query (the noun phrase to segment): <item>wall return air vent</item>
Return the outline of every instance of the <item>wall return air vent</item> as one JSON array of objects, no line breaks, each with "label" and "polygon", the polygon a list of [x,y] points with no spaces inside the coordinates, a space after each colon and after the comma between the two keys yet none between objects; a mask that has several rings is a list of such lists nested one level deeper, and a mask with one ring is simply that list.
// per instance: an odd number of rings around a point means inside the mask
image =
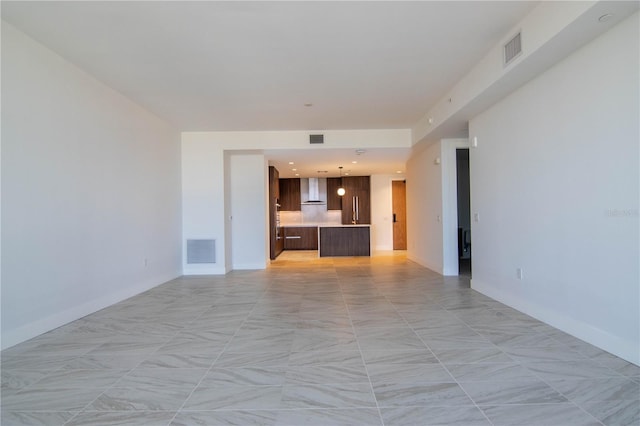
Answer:
[{"label": "wall return air vent", "polygon": [[215,240],[213,239],[186,239],[187,259],[187,264],[207,264],[216,263]]},{"label": "wall return air vent", "polygon": [[513,38],[504,45],[504,65],[506,66],[516,58],[522,54],[521,32],[518,32]]}]

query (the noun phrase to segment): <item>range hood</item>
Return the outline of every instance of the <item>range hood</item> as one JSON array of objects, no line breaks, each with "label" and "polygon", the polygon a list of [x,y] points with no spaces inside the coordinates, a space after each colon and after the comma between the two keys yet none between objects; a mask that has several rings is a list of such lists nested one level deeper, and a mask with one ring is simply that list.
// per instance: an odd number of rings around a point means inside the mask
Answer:
[{"label": "range hood", "polygon": [[327,201],[327,191],[326,178],[301,178],[301,205],[326,205]]}]

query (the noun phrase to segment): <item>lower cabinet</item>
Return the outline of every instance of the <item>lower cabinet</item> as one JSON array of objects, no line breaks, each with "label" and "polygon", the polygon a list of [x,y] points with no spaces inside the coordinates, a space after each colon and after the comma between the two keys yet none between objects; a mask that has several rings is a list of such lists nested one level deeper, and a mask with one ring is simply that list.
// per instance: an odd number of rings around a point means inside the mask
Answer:
[{"label": "lower cabinet", "polygon": [[284,227],[284,250],[318,250],[318,227]]}]

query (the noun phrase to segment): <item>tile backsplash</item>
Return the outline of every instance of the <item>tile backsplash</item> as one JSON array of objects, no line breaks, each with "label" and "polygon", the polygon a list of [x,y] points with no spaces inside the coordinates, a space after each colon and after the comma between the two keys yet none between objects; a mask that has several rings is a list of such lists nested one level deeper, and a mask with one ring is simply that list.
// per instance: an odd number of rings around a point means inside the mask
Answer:
[{"label": "tile backsplash", "polygon": [[301,211],[280,211],[280,220],[281,226],[291,226],[309,224],[341,224],[341,210],[327,210],[327,205],[301,205]]}]

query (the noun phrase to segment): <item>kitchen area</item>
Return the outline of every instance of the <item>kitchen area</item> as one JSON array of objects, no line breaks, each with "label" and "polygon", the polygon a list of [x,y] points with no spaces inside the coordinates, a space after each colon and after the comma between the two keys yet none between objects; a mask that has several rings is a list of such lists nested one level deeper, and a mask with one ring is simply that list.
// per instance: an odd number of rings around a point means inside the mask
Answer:
[{"label": "kitchen area", "polygon": [[315,177],[303,178],[279,178],[279,171],[273,166],[269,166],[270,259],[274,260],[283,250],[318,250],[318,257],[339,256],[371,256],[370,176]]}]

